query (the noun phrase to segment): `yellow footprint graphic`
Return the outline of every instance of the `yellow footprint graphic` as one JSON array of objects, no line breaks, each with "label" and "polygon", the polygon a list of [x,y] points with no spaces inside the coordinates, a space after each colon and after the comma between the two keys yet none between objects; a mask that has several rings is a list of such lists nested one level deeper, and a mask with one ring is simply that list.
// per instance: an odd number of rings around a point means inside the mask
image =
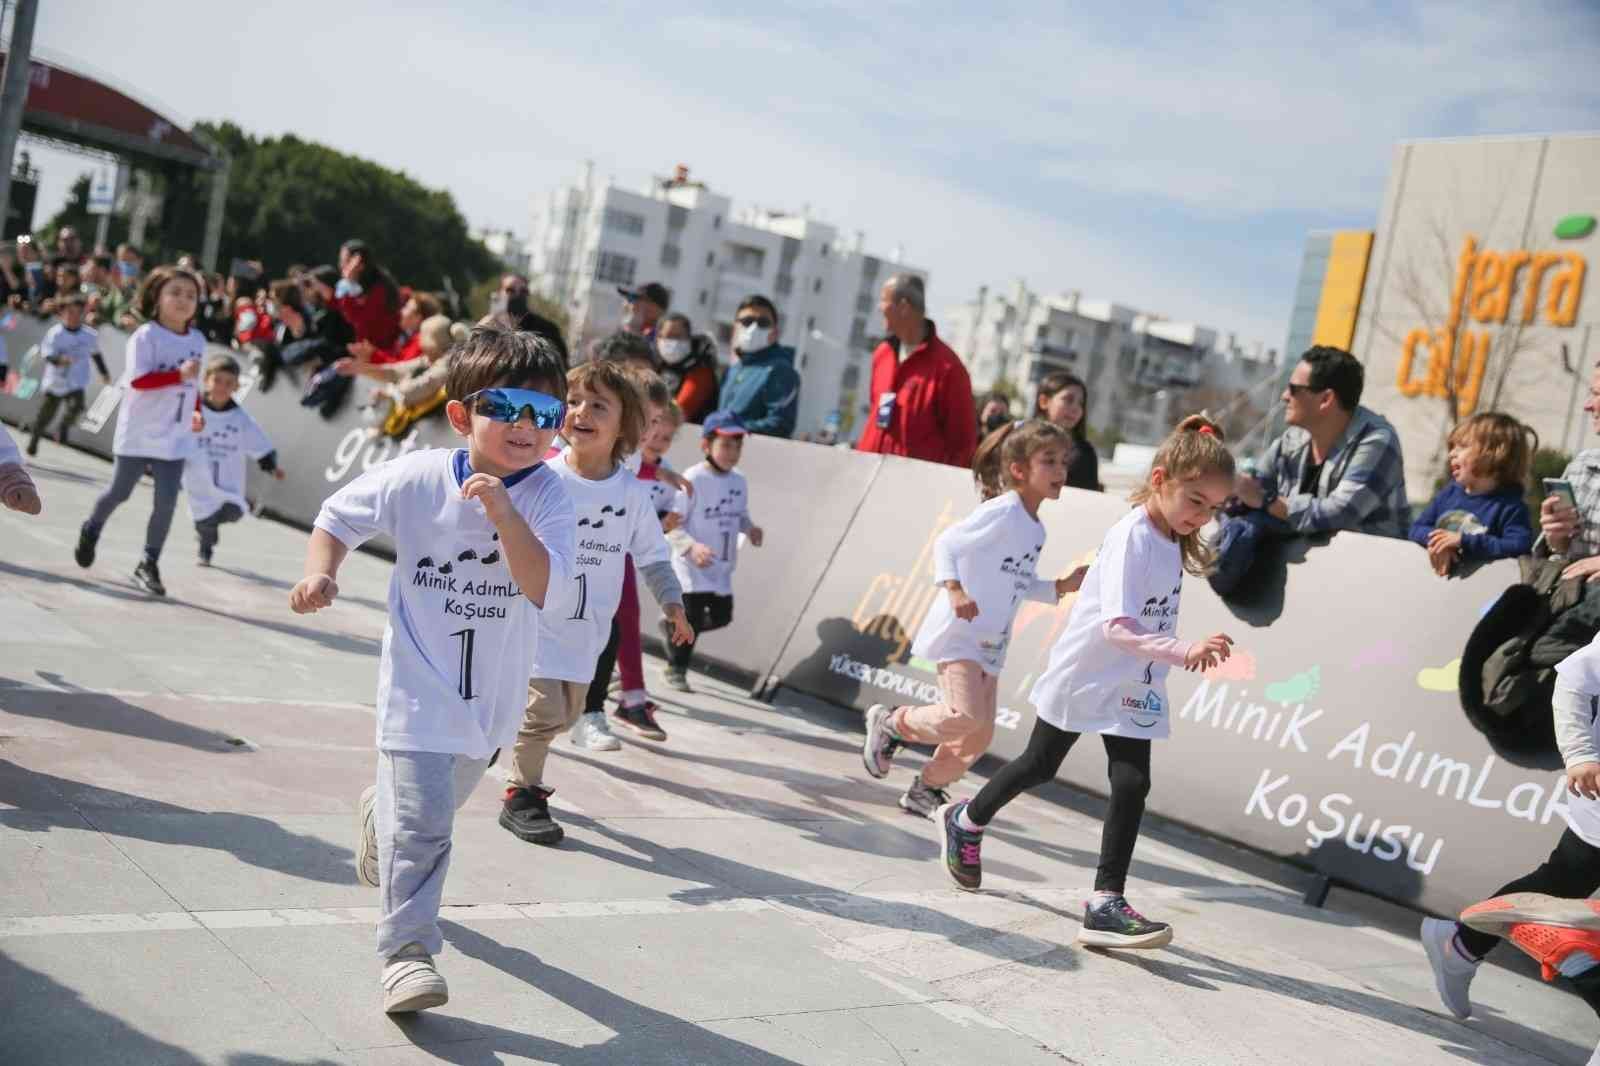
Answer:
[{"label": "yellow footprint graphic", "polygon": [[1440,667],[1427,667],[1419,671],[1416,677],[1416,684],[1425,691],[1442,692],[1457,692],[1461,660],[1457,658]]},{"label": "yellow footprint graphic", "polygon": [[1294,675],[1287,679],[1267,685],[1264,692],[1266,698],[1284,705],[1304,702],[1314,696],[1320,690],[1320,666],[1313,666],[1306,671]]}]

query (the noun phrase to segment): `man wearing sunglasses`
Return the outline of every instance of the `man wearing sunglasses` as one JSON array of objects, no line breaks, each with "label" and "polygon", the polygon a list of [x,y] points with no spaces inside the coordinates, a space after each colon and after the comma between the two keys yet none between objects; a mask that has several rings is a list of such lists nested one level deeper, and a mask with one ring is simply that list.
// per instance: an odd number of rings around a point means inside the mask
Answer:
[{"label": "man wearing sunglasses", "polygon": [[1219,563],[1209,580],[1218,595],[1229,596],[1247,575],[1262,544],[1270,540],[1351,530],[1382,536],[1405,537],[1409,518],[1402,453],[1398,436],[1390,422],[1359,404],[1364,382],[1363,366],[1348,352],[1326,345],[1309,348],[1293,371],[1284,392],[1286,430],[1259,461],[1256,475],[1240,474],[1235,489],[1237,504],[1223,520],[1217,542]]},{"label": "man wearing sunglasses", "polygon": [[722,409],[734,411],[749,433],[788,438],[793,434],[797,419],[800,382],[793,349],[776,343],[779,330],[777,309],[767,297],[757,294],[746,297],[736,312],[733,334],[734,361],[725,375],[720,392]]}]

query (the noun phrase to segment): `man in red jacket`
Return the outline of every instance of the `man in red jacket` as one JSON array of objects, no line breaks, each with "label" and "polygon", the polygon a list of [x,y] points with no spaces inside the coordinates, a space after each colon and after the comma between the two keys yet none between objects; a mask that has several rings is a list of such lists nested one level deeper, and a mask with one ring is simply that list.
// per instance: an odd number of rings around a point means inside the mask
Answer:
[{"label": "man in red jacket", "polygon": [[926,317],[923,281],[917,276],[897,273],[881,289],[879,306],[889,335],[874,352],[868,401],[873,405],[856,447],[860,451],[904,456],[961,467],[971,466],[977,442],[976,414],[969,375],[957,354],[937,336],[934,322]]}]

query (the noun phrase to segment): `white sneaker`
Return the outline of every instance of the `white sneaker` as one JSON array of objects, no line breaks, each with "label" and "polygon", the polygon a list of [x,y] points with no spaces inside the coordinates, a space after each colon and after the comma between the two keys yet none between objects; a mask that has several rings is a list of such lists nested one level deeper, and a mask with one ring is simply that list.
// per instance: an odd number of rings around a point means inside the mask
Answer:
[{"label": "white sneaker", "polygon": [[446,983],[435,967],[432,957],[419,943],[414,942],[404,946],[386,961],[381,981],[384,995],[383,1008],[386,1013],[407,1013],[441,1006],[448,1001],[448,991]]},{"label": "white sneaker", "polygon": [[1456,923],[1427,917],[1421,924],[1420,937],[1435,978],[1436,988],[1441,1000],[1454,1016],[1463,1020],[1471,1017],[1472,1009],[1469,994],[1470,985],[1477,971],[1478,963],[1467,961],[1456,949],[1453,943],[1456,933]]},{"label": "white sneaker", "polygon": [[598,751],[610,751],[619,750],[622,745],[610,730],[604,712],[583,712],[572,728],[570,738],[574,746],[582,749]]},{"label": "white sneaker", "polygon": [[1597,1044],[1595,1051],[1588,1063],[1587,1066],[1600,1066],[1600,1044]]},{"label": "white sneaker", "polygon": [[358,880],[369,887],[379,888],[379,866],[375,822],[375,800],[377,789],[374,785],[366,788],[361,795],[358,805],[357,820],[357,843],[355,861]]}]

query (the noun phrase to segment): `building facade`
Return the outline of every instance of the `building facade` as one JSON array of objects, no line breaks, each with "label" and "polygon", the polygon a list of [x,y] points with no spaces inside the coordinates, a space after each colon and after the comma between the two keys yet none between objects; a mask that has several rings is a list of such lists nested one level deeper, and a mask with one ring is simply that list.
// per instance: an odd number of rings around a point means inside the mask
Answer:
[{"label": "building facade", "polygon": [[[1388,418],[1401,434],[1410,495],[1425,500],[1446,469],[1446,435],[1457,421],[1477,411],[1505,411],[1533,427],[1543,446],[1570,453],[1599,444],[1581,410],[1589,377],[1600,358],[1600,301],[1586,284],[1590,262],[1600,250],[1600,133],[1408,142],[1397,147],[1376,232],[1332,234],[1322,283],[1304,271],[1289,341],[1294,354],[1306,321],[1311,321],[1312,341],[1348,347],[1367,368],[1363,402]],[[1310,290],[1317,292],[1314,317],[1301,305]],[[1308,243],[1307,265],[1313,265],[1315,234]]]},{"label": "building facade", "polygon": [[1181,416],[1203,407],[1213,412],[1232,430],[1252,426],[1268,411],[1271,387],[1276,378],[1276,352],[1258,345],[1246,348],[1233,336],[1191,323],[1174,322],[1109,301],[1084,299],[1078,292],[1042,297],[1018,282],[1001,296],[982,288],[975,299],[945,312],[940,327],[951,344],[964,355],[978,393],[1004,382],[1031,407],[1040,382],[1052,372],[1067,371],[1084,380],[1089,394],[1088,427],[1100,441],[1146,444],[1159,442]]},{"label": "building facade", "polygon": [[484,229],[477,236],[489,252],[498,258],[507,270],[519,274],[526,274],[530,267],[530,255],[525,242],[511,230]]},{"label": "building facade", "polygon": [[572,342],[581,346],[618,328],[623,304],[616,289],[658,281],[671,292],[671,309],[689,316],[695,330],[713,335],[727,361],[735,311],[744,296],[763,293],[779,308],[779,342],[794,347],[802,384],[796,434],[854,433],[866,411],[871,352],[883,329],[877,305],[880,286],[895,272],[911,272],[927,280],[927,272],[866,251],[860,231],[844,237],[837,228],[806,216],[738,206],[679,168],[672,177],[657,179],[642,192],[596,180],[588,167],[577,181],[553,190],[533,215],[530,274],[534,288],[568,308]]}]

